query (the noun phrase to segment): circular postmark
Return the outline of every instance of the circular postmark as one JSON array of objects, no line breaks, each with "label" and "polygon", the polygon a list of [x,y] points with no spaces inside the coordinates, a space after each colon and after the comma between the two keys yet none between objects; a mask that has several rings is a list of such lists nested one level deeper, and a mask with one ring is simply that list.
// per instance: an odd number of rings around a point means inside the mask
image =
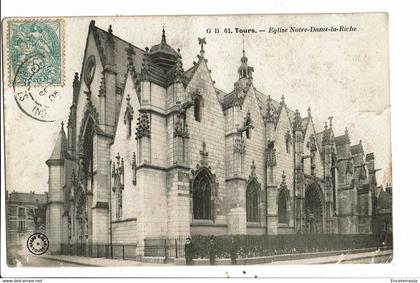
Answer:
[{"label": "circular postmark", "polygon": [[52,113],[50,109],[60,92],[51,87],[46,86],[42,87],[31,88],[29,83],[26,87],[18,87],[14,88],[14,98],[20,110],[26,115],[36,120],[43,122],[52,122],[54,121]]},{"label": "circular postmark", "polygon": [[30,252],[35,255],[41,255],[45,253],[48,250],[49,246],[49,241],[46,235],[45,235],[41,233],[34,233],[28,238],[27,243],[27,247]]}]

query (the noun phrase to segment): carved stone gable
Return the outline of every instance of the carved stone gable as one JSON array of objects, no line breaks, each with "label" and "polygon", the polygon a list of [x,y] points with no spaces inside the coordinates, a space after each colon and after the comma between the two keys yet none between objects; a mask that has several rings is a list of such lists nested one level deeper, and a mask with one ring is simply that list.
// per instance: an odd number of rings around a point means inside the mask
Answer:
[{"label": "carved stone gable", "polygon": [[279,117],[279,113],[278,109],[275,108],[272,102],[270,95],[269,95],[267,100],[267,104],[266,111],[263,117],[265,123],[271,122],[276,123],[277,123]]}]

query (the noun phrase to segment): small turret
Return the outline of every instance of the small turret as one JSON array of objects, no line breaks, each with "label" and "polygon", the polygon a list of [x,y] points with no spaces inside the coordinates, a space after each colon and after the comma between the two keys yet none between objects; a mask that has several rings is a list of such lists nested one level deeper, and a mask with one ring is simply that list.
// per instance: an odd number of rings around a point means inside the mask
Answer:
[{"label": "small turret", "polygon": [[50,157],[45,163],[48,165],[49,171],[48,209],[47,214],[48,220],[47,235],[50,241],[50,249],[51,253],[56,253],[60,252],[60,247],[67,237],[65,230],[59,229],[54,229],[51,227],[61,227],[67,220],[63,218],[64,214],[64,209],[63,205],[64,201],[64,192],[63,188],[65,184],[65,162],[67,147],[67,141],[64,129],[64,124],[62,121],[60,131],[56,142]]},{"label": "small turret", "polygon": [[149,53],[151,61],[161,67],[165,72],[165,73],[172,69],[176,64],[179,56],[179,53],[173,49],[170,45],[167,44],[166,37],[165,29],[163,28],[162,32],[161,41],[159,44],[152,46]]},{"label": "small turret", "polygon": [[67,149],[67,140],[66,135],[64,131],[64,124],[65,123],[61,122],[61,128],[59,134],[52,152],[50,157],[47,162],[47,166],[50,160],[51,161],[60,160],[64,161],[65,157],[65,152]]},{"label": "small turret", "polygon": [[239,78],[241,79],[243,78],[252,79],[252,74],[254,70],[254,68],[250,66],[248,66],[248,59],[245,54],[245,50],[243,50],[243,55],[240,61],[241,63],[240,67],[238,69]]}]

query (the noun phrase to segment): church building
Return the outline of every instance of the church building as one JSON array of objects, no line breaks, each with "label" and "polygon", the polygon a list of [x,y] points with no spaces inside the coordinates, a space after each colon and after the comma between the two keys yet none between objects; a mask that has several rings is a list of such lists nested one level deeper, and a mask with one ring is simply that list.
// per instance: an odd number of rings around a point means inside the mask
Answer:
[{"label": "church building", "polygon": [[232,90],[224,91],[218,89],[212,79],[205,53],[205,38],[200,38],[198,60],[188,69],[184,68],[180,51],[169,46],[164,29],[159,43],[149,48],[141,49],[115,36],[110,25],[107,31],[98,27],[91,20],[80,74],[75,74],[73,84],[73,97],[66,130],[63,123],[50,158],[46,161],[49,171],[49,184],[47,218],[47,231],[51,253],[59,253],[61,244],[109,244],[111,240],[115,244],[133,243],[137,245],[136,254],[139,259],[143,258],[146,239],[163,239],[184,238],[191,235],[269,235],[297,233],[312,233],[369,234],[373,232],[372,226],[373,208],[376,186],[374,153],[365,153],[361,141],[352,145],[348,129],[341,135],[334,135],[332,116],[322,129],[315,129],[310,108],[304,113],[290,109],[283,96],[279,102],[255,89],[253,78],[254,69],[249,64],[245,51],[238,55],[237,79]]}]

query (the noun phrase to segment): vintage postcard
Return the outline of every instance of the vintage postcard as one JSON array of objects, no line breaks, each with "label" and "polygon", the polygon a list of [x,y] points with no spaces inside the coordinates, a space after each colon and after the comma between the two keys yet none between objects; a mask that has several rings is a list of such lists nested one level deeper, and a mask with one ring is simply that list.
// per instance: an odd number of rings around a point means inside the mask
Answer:
[{"label": "vintage postcard", "polygon": [[247,265],[389,263],[393,260],[392,179],[388,43],[388,15],[384,13],[312,14],[103,17],[8,18],[3,21],[3,86],[5,149],[5,184],[2,208],[6,216],[7,265],[12,269],[31,267],[134,266]]}]

